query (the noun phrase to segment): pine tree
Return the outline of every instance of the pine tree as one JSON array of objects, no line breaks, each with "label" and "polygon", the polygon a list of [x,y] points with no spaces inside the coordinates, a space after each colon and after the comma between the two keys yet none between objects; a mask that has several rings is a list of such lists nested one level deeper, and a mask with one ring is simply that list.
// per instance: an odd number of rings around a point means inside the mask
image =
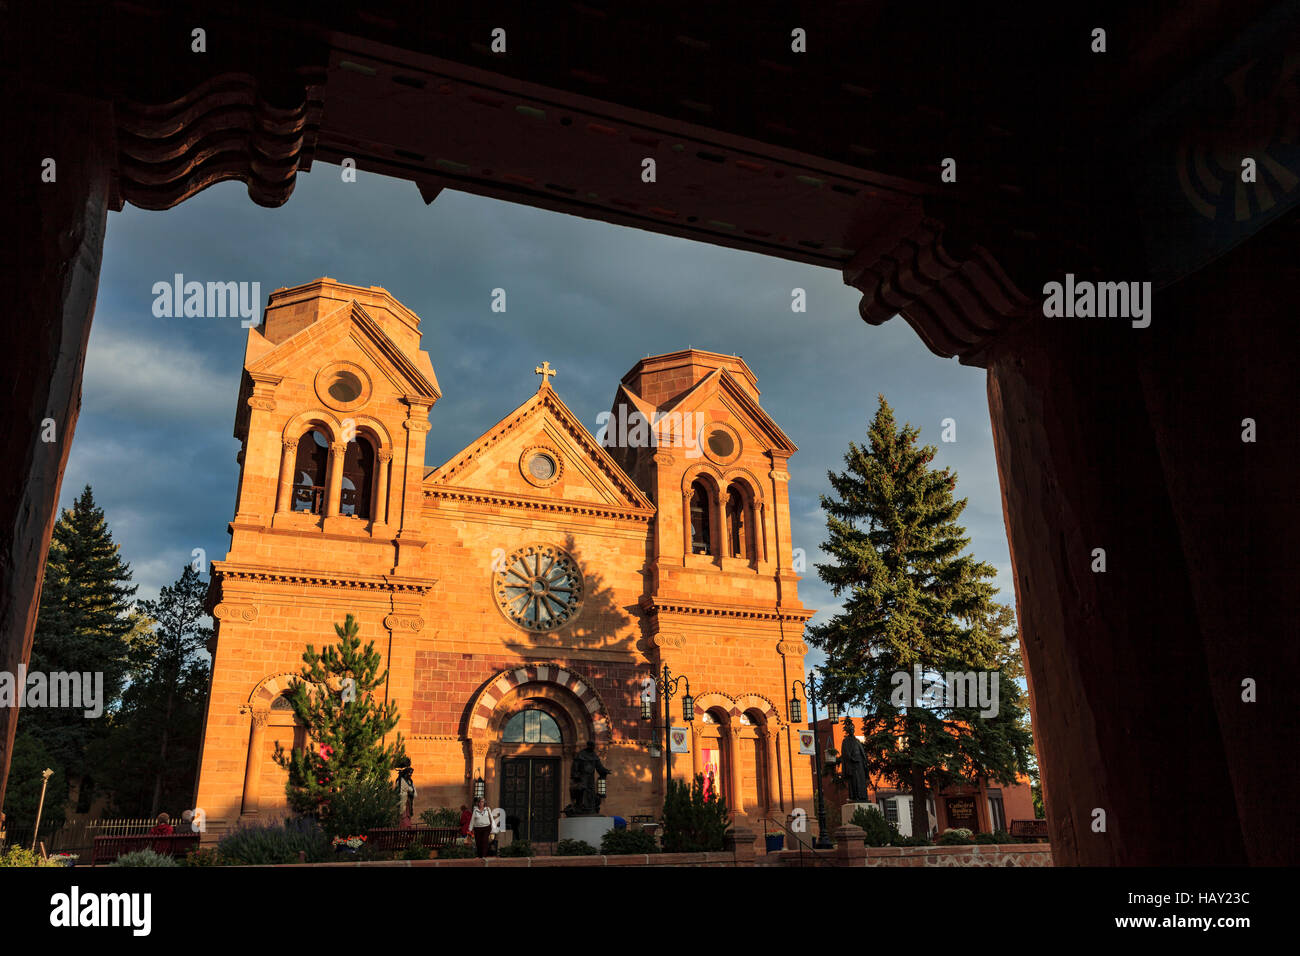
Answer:
[{"label": "pine tree", "polygon": [[309,644],[303,655],[304,667],[287,696],[298,720],[307,727],[309,746],[288,753],[277,743],[274,760],[290,772],[286,790],[291,807],[300,814],[327,814],[330,796],[352,783],[379,778],[385,779],[405,752],[403,738],[399,732],[394,743],[386,746],[382,740],[398,723],[398,710],[392,701],[377,706],[372,693],[385,681],[388,671],[380,672],[381,658],[371,641],[362,650],[358,624],[350,613],[342,625],[334,625],[339,642],[318,652]]},{"label": "pine tree", "polygon": [[[930,467],[935,447],[917,447],[918,430],[909,425],[897,428],[892,410],[882,395],[864,447],[851,442],[845,458],[846,472],[828,474],[834,495],[820,498],[827,517],[828,541],[821,546],[834,561],[816,567],[837,598],[844,598],[844,609],[830,621],[809,628],[810,643],[826,652],[824,695],[866,706],[863,730],[870,772],[913,794],[913,834],[927,834],[926,790],[987,777],[1010,783],[1027,769],[1031,744],[1017,678],[1021,676],[1009,609],[993,602],[995,568],[964,553],[970,541],[957,521],[968,502],[955,499],[956,474]],[[919,699],[919,691],[904,702],[897,699],[898,673],[913,677],[918,665],[923,676],[949,672],[998,671],[999,708],[996,717],[981,718],[978,707],[937,706]]]},{"label": "pine tree", "polygon": [[[102,510],[96,506],[89,484],[71,508],[63,511],[53,530],[34,633],[29,672],[102,672],[105,718],[118,705],[123,689],[133,642],[143,623],[131,607],[136,588],[130,584],[131,568],[121,560]],[[23,709],[19,720],[22,731],[31,735],[64,771],[68,785],[78,783],[81,809],[87,809],[94,792],[94,754],[106,735],[108,719],[87,720],[81,710],[62,708]],[[67,790],[52,795],[56,808],[67,796]]]},{"label": "pine tree", "polygon": [[204,608],[207,585],[192,566],[186,566],[174,585],[162,588],[158,601],[141,601],[140,608],[154,626],[134,649],[136,658],[120,712],[114,716],[109,745],[111,757],[105,769],[105,786],[113,792],[115,809],[125,814],[154,816],[163,808],[179,809],[193,800],[210,664],[204,652],[212,633]]}]

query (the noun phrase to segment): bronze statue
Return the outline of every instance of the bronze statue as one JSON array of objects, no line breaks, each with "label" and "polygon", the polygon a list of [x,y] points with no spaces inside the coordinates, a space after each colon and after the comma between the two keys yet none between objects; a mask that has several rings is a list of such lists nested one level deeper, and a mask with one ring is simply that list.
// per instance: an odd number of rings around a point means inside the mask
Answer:
[{"label": "bronze statue", "polygon": [[842,744],[841,763],[843,779],[847,785],[851,802],[864,802],[868,799],[867,764],[867,754],[862,744],[857,738],[852,718],[846,718],[846,733]]},{"label": "bronze statue", "polygon": [[570,794],[573,802],[564,809],[566,816],[594,815],[599,813],[602,797],[597,793],[596,776],[604,779],[609,772],[596,752],[594,741],[589,740],[585,748],[575,754],[572,764]]}]

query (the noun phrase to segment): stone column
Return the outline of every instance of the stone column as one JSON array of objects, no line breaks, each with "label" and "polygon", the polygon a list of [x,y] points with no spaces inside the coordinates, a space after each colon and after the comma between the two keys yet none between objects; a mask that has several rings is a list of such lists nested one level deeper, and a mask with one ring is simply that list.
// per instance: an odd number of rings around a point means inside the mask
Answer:
[{"label": "stone column", "polygon": [[327,472],[328,476],[327,481],[325,517],[333,517],[340,513],[341,488],[344,458],[348,444],[340,441],[330,443],[330,454]]},{"label": "stone column", "polygon": [[724,730],[724,739],[728,752],[728,807],[734,812],[739,813],[744,812],[744,801],[742,789],[743,775],[741,765],[740,727],[733,722],[738,718],[733,717],[732,720]]},{"label": "stone column", "polygon": [[730,557],[730,539],[727,527],[725,511],[725,504],[726,492],[724,487],[719,487],[715,498],[713,502],[712,517],[714,524],[713,534],[711,543],[713,556],[718,557]]},{"label": "stone column", "polygon": [[701,738],[697,729],[697,722],[692,722],[691,727],[691,743],[692,751],[691,755],[692,769],[692,780],[703,772],[701,764]]},{"label": "stone column", "polygon": [[287,513],[292,511],[292,505],[293,483],[298,439],[284,439],[282,443],[283,451],[279,478],[276,509],[276,513]]},{"label": "stone column", "polygon": [[391,448],[384,448],[377,451],[374,511],[374,522],[378,525],[387,525],[389,468],[393,456]]},{"label": "stone column", "polygon": [[255,814],[259,812],[261,759],[264,743],[265,729],[269,716],[269,711],[259,709],[251,711],[251,721],[241,808],[241,814]]},{"label": "stone column", "polygon": [[764,743],[764,753],[766,765],[767,795],[768,808],[784,806],[784,794],[781,792],[777,758],[777,748],[778,734],[776,730],[770,727],[766,727],[761,730]]}]

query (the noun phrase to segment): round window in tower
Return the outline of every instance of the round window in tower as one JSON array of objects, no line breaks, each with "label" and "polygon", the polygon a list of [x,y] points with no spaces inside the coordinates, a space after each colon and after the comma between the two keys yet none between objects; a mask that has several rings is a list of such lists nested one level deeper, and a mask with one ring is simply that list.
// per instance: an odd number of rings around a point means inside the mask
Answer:
[{"label": "round window in tower", "polygon": [[741,443],[737,431],[729,425],[719,422],[715,422],[705,426],[701,436],[701,443],[706,456],[717,463],[729,464],[739,457],[741,450]]},{"label": "round window in tower", "polygon": [[369,400],[371,389],[370,377],[361,367],[349,362],[335,362],[322,368],[317,374],[315,380],[315,389],[322,402],[336,411],[350,411],[360,408]]}]

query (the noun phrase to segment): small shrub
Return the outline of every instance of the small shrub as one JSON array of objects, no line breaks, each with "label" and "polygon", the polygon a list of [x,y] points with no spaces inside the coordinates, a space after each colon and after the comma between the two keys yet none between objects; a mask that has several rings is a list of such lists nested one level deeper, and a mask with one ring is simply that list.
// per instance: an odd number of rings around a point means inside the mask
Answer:
[{"label": "small shrub", "polygon": [[399,853],[396,858],[404,860],[424,860],[429,858],[429,849],[422,842],[417,840],[409,847]]},{"label": "small shrub", "polygon": [[889,846],[898,832],[896,827],[887,821],[883,813],[873,808],[859,807],[854,813],[850,821],[852,825],[860,827],[864,832],[864,842],[866,846],[877,847]]},{"label": "small shrub", "polygon": [[690,786],[684,781],[671,781],[664,803],[662,844],[664,852],[698,852],[721,851],[724,847],[725,837],[729,827],[728,809],[724,800],[705,800],[703,792],[703,776],[698,773]]},{"label": "small shrub", "polygon": [[992,833],[994,843],[999,844],[1006,844],[1019,842],[1017,838],[1012,836],[1011,834],[1003,830],[997,830]]},{"label": "small shrub", "polygon": [[555,856],[586,856],[599,854],[597,848],[582,840],[566,839],[558,842],[555,848]]},{"label": "small shrub", "polygon": [[890,847],[899,847],[929,846],[930,842],[927,837],[913,836],[905,836],[896,830],[892,836],[891,834]]},{"label": "small shrub", "polygon": [[516,840],[498,850],[498,855],[502,857],[532,857],[536,855],[536,852],[529,841],[525,840]]},{"label": "small shrub", "polygon": [[477,855],[474,846],[463,843],[455,843],[438,847],[437,851],[439,859],[460,859],[473,858]]},{"label": "small shrub", "polygon": [[970,845],[974,843],[972,831],[965,828],[950,828],[941,833],[936,842],[939,845]]},{"label": "small shrub", "polygon": [[322,813],[321,825],[329,837],[362,834],[373,828],[396,827],[400,817],[397,791],[387,778],[376,776],[347,782],[331,795]]},{"label": "small shrub", "polygon": [[213,847],[201,847],[187,853],[182,865],[193,867],[216,866],[225,864],[217,849]]},{"label": "small shrub", "polygon": [[120,855],[108,866],[115,867],[174,867],[179,866],[175,859],[168,855],[158,853],[151,849],[144,849]]},{"label": "small shrub", "polygon": [[61,866],[62,864],[49,860],[43,859],[39,853],[25,849],[18,845],[14,845],[9,848],[7,852],[0,856],[0,867],[50,867]]},{"label": "small shrub", "polygon": [[223,862],[232,865],[258,865],[298,863],[300,851],[305,852],[306,862],[323,862],[333,857],[329,839],[312,818],[298,817],[271,824],[247,824],[239,826],[221,838],[217,850]]},{"label": "small shrub", "polygon": [[993,834],[987,833],[974,834],[973,841],[976,845],[991,845],[997,842]]},{"label": "small shrub", "polygon": [[644,830],[614,829],[603,833],[601,844],[601,853],[608,855],[631,854],[651,854],[659,851],[653,834]]},{"label": "small shrub", "polygon": [[443,807],[427,809],[420,814],[421,822],[427,826],[444,828],[451,827],[460,827],[460,812],[451,808]]}]

